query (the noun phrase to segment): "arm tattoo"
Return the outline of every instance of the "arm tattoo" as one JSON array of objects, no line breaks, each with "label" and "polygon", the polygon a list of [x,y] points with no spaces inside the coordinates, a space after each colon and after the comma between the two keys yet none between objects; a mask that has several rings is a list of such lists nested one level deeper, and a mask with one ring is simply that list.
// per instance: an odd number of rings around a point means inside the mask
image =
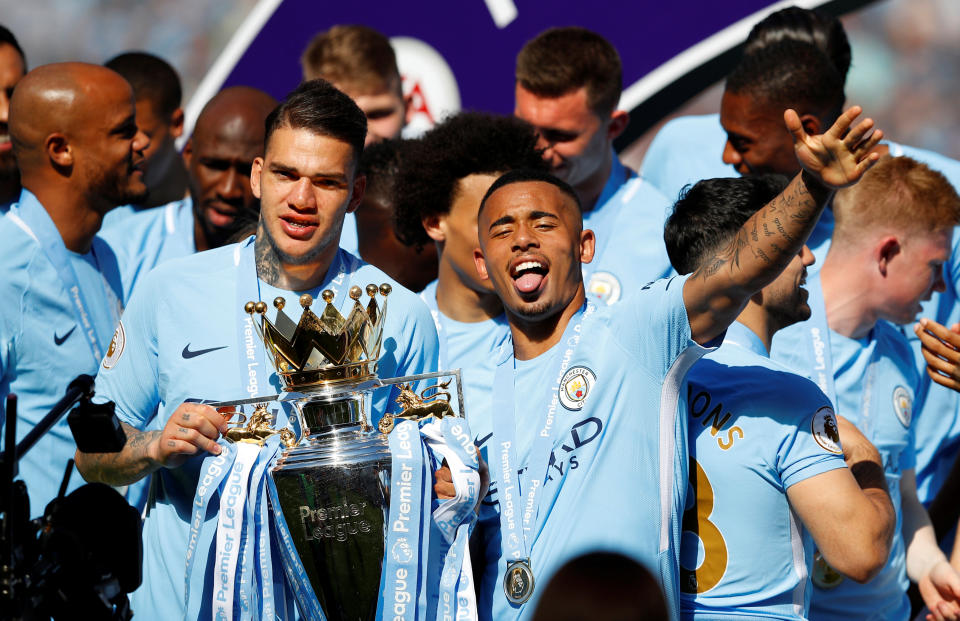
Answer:
[{"label": "arm tattoo", "polygon": [[132,483],[140,479],[154,469],[148,455],[150,445],[160,437],[161,431],[157,430],[145,432],[139,431],[124,424],[127,441],[123,449],[117,453],[94,453],[88,454],[78,453],[78,462],[83,463],[82,474],[87,481],[97,481],[116,486],[125,485]]},{"label": "arm tattoo", "polygon": [[732,240],[718,251],[713,257],[708,258],[694,274],[694,278],[708,279],[724,269],[728,269],[735,280],[748,283],[756,281],[768,282],[786,266],[801,249],[802,243],[814,226],[829,195],[818,197],[813,196],[806,185],[805,178],[791,182],[783,192],[766,206],[755,213],[734,236]]}]

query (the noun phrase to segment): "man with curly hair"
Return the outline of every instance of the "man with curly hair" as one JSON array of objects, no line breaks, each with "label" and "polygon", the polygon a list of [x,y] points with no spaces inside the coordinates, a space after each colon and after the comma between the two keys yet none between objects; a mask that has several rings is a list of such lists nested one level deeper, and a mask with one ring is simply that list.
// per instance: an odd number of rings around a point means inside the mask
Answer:
[{"label": "man with curly hair", "polygon": [[462,368],[463,374],[467,415],[473,430],[489,429],[489,393],[493,378],[493,355],[508,332],[501,303],[488,280],[481,279],[475,267],[473,252],[478,245],[477,216],[481,198],[499,175],[514,169],[531,168],[545,170],[546,166],[535,146],[537,138],[532,128],[520,120],[477,113],[461,113],[446,120],[417,140],[406,145],[400,162],[396,196],[397,233],[403,242],[415,247],[435,242],[439,258],[438,277],[423,290],[421,296],[431,310],[440,340],[440,368]]}]

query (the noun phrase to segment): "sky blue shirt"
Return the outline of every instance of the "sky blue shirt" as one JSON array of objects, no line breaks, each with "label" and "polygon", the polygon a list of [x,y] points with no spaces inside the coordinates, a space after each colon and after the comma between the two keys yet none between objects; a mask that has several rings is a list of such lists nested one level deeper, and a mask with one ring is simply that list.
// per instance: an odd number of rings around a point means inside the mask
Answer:
[{"label": "sky blue shirt", "polygon": [[355,256],[359,256],[359,244],[356,218],[355,213],[347,213],[345,215],[340,238],[340,247]]},{"label": "sky blue shirt", "polygon": [[[5,408],[5,397],[12,392],[18,395],[18,441],[37,425],[55,403],[62,398],[70,382],[80,374],[96,375],[98,361],[89,343],[87,334],[92,334],[102,355],[108,350],[113,331],[122,311],[122,290],[116,256],[102,239],[95,238],[91,251],[83,255],[68,251],[44,208],[30,191],[23,190],[20,200],[0,222],[0,271],[5,275],[0,281],[0,297],[4,302],[0,318],[0,408]],[[76,447],[65,416],[19,462],[19,477],[27,483],[31,504],[31,516],[41,515],[45,505],[56,496],[68,460],[73,458]],[[59,248],[75,278],[90,321],[91,331],[85,331],[68,288],[41,245],[41,240]],[[20,217],[28,210],[47,225],[33,228]],[[75,469],[67,491],[72,491],[84,482]],[[46,238],[45,231],[56,237]]]},{"label": "sky blue shirt", "polygon": [[[240,273],[241,252],[253,252],[253,237],[245,242],[165,262],[147,275],[131,300],[121,322],[126,345],[101,367],[97,380],[98,397],[116,401],[119,419],[141,430],[161,430],[172,412],[185,400],[226,400],[247,397],[248,369],[244,345],[238,343],[238,323],[248,317],[238,305],[237,287],[256,289],[269,305],[276,296],[285,297],[287,309],[298,309],[300,293],[276,289],[257,279],[255,273]],[[143,534],[144,553],[143,584],[132,596],[132,606],[160,619],[180,618],[183,613],[184,565],[189,530],[188,517],[198,482],[202,455],[175,469],[162,468],[154,474]],[[377,269],[341,250],[322,286],[308,292],[318,300],[323,289],[344,291],[353,285],[390,282],[394,290],[389,299],[378,375],[383,378],[433,371],[437,363],[437,339],[431,316],[421,300]],[[194,591],[203,595],[191,600],[204,608],[189,611],[188,618],[210,618],[209,584],[204,591],[203,579],[214,559],[209,553],[216,527],[217,500],[212,498],[196,561]],[[375,392],[372,408],[374,425],[386,408],[394,411],[397,388]],[[256,394],[269,395],[280,391],[275,373],[270,372],[270,386],[260,386]],[[341,279],[333,271],[341,259],[348,268]],[[253,347],[263,347],[255,336]]]},{"label": "sky blue shirt", "polygon": [[[676,614],[678,603],[677,583],[680,516],[687,487],[687,457],[685,406],[680,398],[687,369],[705,350],[692,341],[682,291],[686,276],[653,282],[616,305],[600,307],[582,321],[582,340],[571,357],[565,376],[571,378],[560,388],[570,395],[557,406],[550,464],[528,464],[533,438],[544,422],[548,387],[555,386],[558,372],[553,349],[529,361],[515,360],[515,440],[521,481],[527,467],[548,468],[530,547],[532,568],[538,585],[530,601],[518,607],[507,602],[502,586],[506,565],[501,541],[496,464],[491,465],[491,492],[480,512],[487,560],[477,601],[481,619],[529,619],[549,578],[563,563],[587,551],[610,550],[631,556],[648,567],[665,589],[670,608]],[[593,377],[579,395],[567,391],[570,383]],[[493,429],[472,429],[479,437],[488,437]],[[487,446],[488,451],[496,455],[496,446]],[[511,364],[510,349],[504,350]]]},{"label": "sky blue shirt", "polygon": [[[901,472],[915,467],[915,440],[911,425],[914,398],[919,379],[911,348],[898,328],[884,320],[878,321],[867,337],[860,339],[848,338],[828,329],[824,332],[823,308],[813,308],[815,317],[782,330],[774,336],[772,357],[815,380],[821,367],[833,381],[836,411],[856,425],[880,452],[892,503],[896,511],[896,526],[889,559],[881,572],[865,585],[847,579],[831,590],[814,589],[811,605],[811,618],[844,621],[852,619],[908,619],[910,608],[906,592],[908,584],[905,569],[905,548],[901,532],[902,514],[900,491]],[[813,328],[818,328],[822,345],[829,347],[829,358],[815,355]],[[820,287],[819,277],[808,281],[807,288]]]},{"label": "sky blue shirt", "polygon": [[[444,370],[461,369],[466,414],[471,430],[478,428],[491,429],[490,409],[494,375],[496,368],[496,355],[503,343],[509,338],[510,330],[505,314],[485,321],[469,323],[456,321],[444,315],[437,306],[436,295],[438,281],[434,280],[419,294],[430,311],[437,329],[439,344],[439,369]],[[481,443],[481,436],[476,436],[477,444]]]},{"label": "sky blue shirt", "polygon": [[610,175],[594,209],[583,214],[583,227],[594,231],[596,238],[596,249],[593,261],[582,266],[587,297],[597,304],[613,304],[652,281],[674,274],[666,250],[663,234],[665,220],[673,204],[651,184],[622,165],[614,152]]},{"label": "sky blue shirt", "polygon": [[160,263],[170,259],[186,256],[196,252],[194,229],[195,222],[191,199],[188,197],[163,206],[132,213],[128,217],[114,221],[110,224],[105,223],[101,235],[117,253],[121,265],[124,290],[128,298],[138,280]]},{"label": "sky blue shirt", "polygon": [[811,587],[808,573],[814,541],[792,511],[785,492],[791,485],[828,471],[845,467],[831,403],[819,388],[809,380],[770,360],[762,340],[746,326],[736,321],[728,329],[722,346],[696,363],[689,373],[687,394],[692,483],[696,479],[688,495],[681,546],[681,602],[684,618],[697,619],[761,618],[806,619]]}]

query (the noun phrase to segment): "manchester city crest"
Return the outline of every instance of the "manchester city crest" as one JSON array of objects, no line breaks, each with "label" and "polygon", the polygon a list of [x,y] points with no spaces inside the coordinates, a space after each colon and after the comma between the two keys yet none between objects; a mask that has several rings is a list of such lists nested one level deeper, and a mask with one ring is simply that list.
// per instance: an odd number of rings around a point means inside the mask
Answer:
[{"label": "manchester city crest", "polygon": [[619,301],[621,294],[621,286],[619,281],[613,274],[603,271],[599,271],[592,274],[587,285],[586,290],[587,295],[599,303],[607,305],[611,305]]},{"label": "manchester city crest", "polygon": [[896,416],[903,426],[909,428],[912,418],[912,396],[909,390],[903,386],[897,386],[893,392],[893,406]]},{"label": "manchester city crest", "polygon": [[560,402],[568,410],[577,411],[582,409],[585,400],[596,382],[596,376],[592,370],[585,366],[574,366],[565,373],[561,380],[559,395]]}]

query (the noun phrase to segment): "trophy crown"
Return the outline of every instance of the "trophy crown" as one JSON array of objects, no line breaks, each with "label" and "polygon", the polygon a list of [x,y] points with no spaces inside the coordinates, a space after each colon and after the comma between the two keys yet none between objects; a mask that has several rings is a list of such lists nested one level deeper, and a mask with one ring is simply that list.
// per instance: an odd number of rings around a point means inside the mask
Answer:
[{"label": "trophy crown", "polygon": [[[294,322],[284,310],[285,300],[279,296],[272,301],[277,315],[272,322],[267,316],[267,304],[262,301],[245,303],[244,310],[249,315],[281,380],[284,390],[293,391],[335,383],[363,381],[375,377],[380,350],[388,296],[392,290],[389,284],[368,284],[365,289],[370,299],[365,309],[360,300],[364,290],[357,286],[350,287],[349,294],[353,305],[346,317],[332,305],[336,294],[330,290],[324,290],[320,295],[326,305],[319,316],[311,310],[314,300],[309,294],[304,294],[298,299],[303,311],[298,322]],[[377,304],[377,294],[381,295],[381,304]]]}]

